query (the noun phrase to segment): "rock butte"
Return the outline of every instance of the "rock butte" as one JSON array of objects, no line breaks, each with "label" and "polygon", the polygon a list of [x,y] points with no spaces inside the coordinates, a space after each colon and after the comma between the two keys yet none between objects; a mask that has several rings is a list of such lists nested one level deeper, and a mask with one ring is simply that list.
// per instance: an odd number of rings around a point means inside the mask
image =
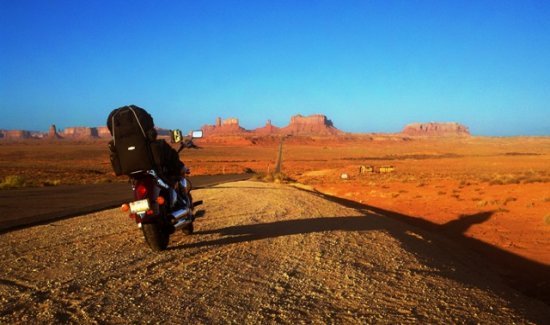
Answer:
[{"label": "rock butte", "polygon": [[311,135],[337,135],[345,133],[334,127],[332,122],[324,115],[317,114],[308,116],[296,115],[291,117],[290,125],[280,128],[271,124],[271,120],[267,120],[266,125],[262,127],[251,130],[246,130],[239,125],[239,120],[235,118],[230,118],[222,121],[218,116],[215,125],[205,125],[201,128],[205,136],[230,135]]},{"label": "rock butte", "polygon": [[469,128],[459,123],[451,122],[431,122],[429,123],[414,123],[406,125],[403,130],[402,133],[406,135],[413,136],[470,136]]},{"label": "rock butte", "polygon": [[[238,118],[228,118],[223,120],[219,116],[216,120],[214,125],[205,125],[201,128],[205,138],[223,136],[282,136],[286,135],[299,136],[330,136],[351,135],[334,127],[333,122],[324,115],[320,114],[305,116],[299,114],[291,117],[289,125],[282,127],[277,127],[268,120],[264,126],[252,130],[248,130],[240,126]],[[69,127],[60,132],[56,129],[55,125],[51,125],[47,133],[35,132],[20,130],[0,130],[0,139],[11,140],[21,140],[34,138],[55,139],[73,139],[78,140],[110,138],[110,133],[106,126],[96,127]],[[413,123],[405,126],[401,134],[407,136],[456,137],[471,136],[468,127],[454,122],[430,122],[428,123]],[[157,128],[158,134],[162,136],[169,136],[168,129]]]}]

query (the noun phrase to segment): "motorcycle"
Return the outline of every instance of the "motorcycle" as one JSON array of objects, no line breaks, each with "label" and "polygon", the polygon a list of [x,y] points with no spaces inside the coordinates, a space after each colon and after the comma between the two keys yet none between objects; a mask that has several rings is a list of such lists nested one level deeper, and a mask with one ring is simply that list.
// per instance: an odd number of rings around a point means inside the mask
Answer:
[{"label": "motorcycle", "polygon": [[[189,235],[193,233],[194,229],[193,223],[195,219],[194,208],[202,203],[202,201],[193,202],[191,193],[192,185],[188,177],[190,171],[186,168],[185,173],[174,187],[168,185],[166,181],[159,176],[155,170],[149,170],[132,173],[130,179],[134,196],[134,201],[122,205],[121,210],[129,213],[130,218],[134,219],[142,231],[146,242],[153,251],[161,251],[167,248],[169,241],[169,236],[177,230],[181,229],[184,234]],[[171,135],[171,143],[180,143],[178,153],[187,148],[197,148],[191,140],[202,137],[202,131],[194,131],[187,137],[183,137],[180,130],[172,130]]]}]

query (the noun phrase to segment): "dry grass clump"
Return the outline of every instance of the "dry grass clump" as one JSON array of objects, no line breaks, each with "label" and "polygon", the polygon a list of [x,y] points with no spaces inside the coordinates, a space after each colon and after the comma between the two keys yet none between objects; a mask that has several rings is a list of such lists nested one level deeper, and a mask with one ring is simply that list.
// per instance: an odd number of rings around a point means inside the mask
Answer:
[{"label": "dry grass clump", "polygon": [[60,179],[49,180],[49,179],[42,182],[42,186],[47,186],[45,187],[53,186],[57,186],[61,184],[62,183]]},{"label": "dry grass clump", "polygon": [[517,198],[513,197],[509,197],[505,199],[503,203],[503,205],[507,205],[510,201],[511,202],[517,201]]},{"label": "dry grass clump", "polygon": [[477,200],[476,206],[477,205],[479,207],[484,207],[488,205],[489,203],[488,201],[484,200]]},{"label": "dry grass clump", "polygon": [[278,183],[285,183],[294,182],[296,181],[291,178],[283,173],[279,173],[271,172],[273,173],[257,174],[252,177],[252,180],[256,180],[260,181]]},{"label": "dry grass clump", "polygon": [[494,174],[493,177],[482,179],[492,185],[520,184],[524,184],[540,182],[549,182],[550,178],[545,171],[527,171],[522,173],[516,174]]},{"label": "dry grass clump", "polygon": [[20,188],[25,186],[27,182],[24,177],[17,175],[7,175],[0,183],[0,189],[15,188]]}]

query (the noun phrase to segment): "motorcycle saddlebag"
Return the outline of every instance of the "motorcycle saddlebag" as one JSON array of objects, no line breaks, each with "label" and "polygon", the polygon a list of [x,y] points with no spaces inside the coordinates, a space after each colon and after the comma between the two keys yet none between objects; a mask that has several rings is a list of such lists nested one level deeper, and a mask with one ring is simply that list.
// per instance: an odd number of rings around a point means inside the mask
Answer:
[{"label": "motorcycle saddlebag", "polygon": [[143,123],[139,119],[135,109],[131,105],[117,110],[111,117],[111,123],[113,139],[111,149],[111,161],[116,175],[128,175],[135,172],[146,170],[155,169],[154,161],[152,157],[150,143],[147,134],[148,129],[145,129]]}]

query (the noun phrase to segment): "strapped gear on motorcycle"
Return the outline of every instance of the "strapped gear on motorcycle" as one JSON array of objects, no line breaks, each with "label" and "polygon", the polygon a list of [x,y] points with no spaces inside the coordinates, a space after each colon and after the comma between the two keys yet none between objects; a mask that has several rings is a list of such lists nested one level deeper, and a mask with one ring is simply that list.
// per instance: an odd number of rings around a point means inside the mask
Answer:
[{"label": "strapped gear on motorcycle", "polygon": [[111,162],[116,175],[127,175],[141,171],[155,169],[154,161],[147,132],[154,127],[153,118],[144,110],[134,105],[130,105],[113,110],[108,117],[107,124],[109,130],[113,138],[109,145],[111,152]]},{"label": "strapped gear on motorcycle", "polygon": [[113,139],[109,144],[111,154],[110,156],[113,169],[116,175],[129,175],[137,172],[154,169],[161,175],[168,178],[169,183],[175,183],[184,165],[179,159],[179,154],[163,140],[157,140],[157,132],[154,127],[153,119],[149,113],[142,108],[134,105],[130,105],[121,107],[112,111],[107,120],[107,125]]}]

